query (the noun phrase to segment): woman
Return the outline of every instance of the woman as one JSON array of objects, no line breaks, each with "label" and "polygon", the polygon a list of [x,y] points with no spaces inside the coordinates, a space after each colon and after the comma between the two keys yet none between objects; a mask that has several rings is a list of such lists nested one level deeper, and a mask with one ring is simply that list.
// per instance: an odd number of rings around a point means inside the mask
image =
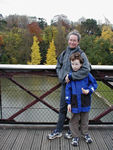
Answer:
[{"label": "woman", "polygon": [[[62,52],[58,58],[57,63],[56,70],[59,80],[61,83],[62,84],[61,89],[60,107],[59,113],[59,117],[56,128],[52,133],[48,135],[48,139],[54,139],[58,137],[61,137],[62,135],[63,126],[64,124],[67,112],[67,105],[65,99],[65,91],[66,83],[67,83],[71,80],[80,80],[86,77],[88,74],[90,70],[90,65],[87,58],[85,53],[80,49],[79,44],[81,36],[77,30],[73,30],[75,31],[70,32],[67,37],[68,41],[68,45],[67,49]],[[72,54],[72,53],[76,53],[74,52],[79,52],[84,61],[82,68],[78,71],[77,72],[73,72],[71,66],[69,58]],[[65,134],[66,138],[70,138],[71,136],[70,132]],[[72,75],[70,79],[68,78],[68,74],[71,70],[72,71]]]}]

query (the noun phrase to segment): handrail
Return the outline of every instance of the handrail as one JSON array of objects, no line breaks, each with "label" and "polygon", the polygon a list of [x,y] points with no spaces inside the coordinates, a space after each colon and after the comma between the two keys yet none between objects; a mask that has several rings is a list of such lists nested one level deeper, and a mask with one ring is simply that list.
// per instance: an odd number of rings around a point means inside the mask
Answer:
[{"label": "handrail", "polygon": [[[0,64],[0,69],[5,69],[3,70],[8,69],[12,69],[10,70],[17,69],[18,70],[23,69],[32,70],[30,69],[34,70],[36,69],[40,70],[40,69],[44,70],[48,69],[46,70],[55,70],[56,69],[56,65],[29,65],[15,64],[17,65],[13,64]],[[113,65],[91,65],[92,70],[113,70]]]},{"label": "handrail", "polygon": [[0,69],[5,69],[3,70],[8,69],[14,70],[12,69],[22,70],[20,69],[24,70],[22,69],[29,70],[38,70],[36,69],[41,70],[39,69],[43,70],[47,70],[45,69],[50,70],[55,70],[56,69],[56,65],[29,65],[15,64],[17,65],[13,64],[0,64]]}]

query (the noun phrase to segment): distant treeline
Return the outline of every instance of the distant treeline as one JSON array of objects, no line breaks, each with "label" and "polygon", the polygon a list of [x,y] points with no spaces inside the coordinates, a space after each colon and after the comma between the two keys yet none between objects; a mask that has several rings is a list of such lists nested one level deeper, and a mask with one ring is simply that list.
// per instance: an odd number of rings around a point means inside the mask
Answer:
[{"label": "distant treeline", "polygon": [[[67,45],[67,41],[66,36],[70,31],[75,29],[79,31],[81,35],[80,47],[86,54],[89,60],[92,65],[113,65],[113,33],[112,26],[109,24],[97,24],[97,21],[93,19],[87,19],[80,22],[71,22],[64,17],[63,20],[61,17],[56,20],[52,20],[50,25],[49,26],[44,18],[30,18],[26,16],[10,15],[8,17],[0,20],[0,64],[30,64],[27,62],[30,62],[31,64],[51,64],[51,65],[56,63],[56,59],[52,61],[52,59],[50,62],[50,59],[54,58],[50,56],[55,52],[54,57],[57,58],[60,53],[65,49]],[[36,53],[41,55],[37,58]],[[39,58],[40,61],[34,61],[34,60],[38,59]],[[49,63],[48,63],[47,58],[49,61]],[[38,51],[34,50],[38,49]]]}]

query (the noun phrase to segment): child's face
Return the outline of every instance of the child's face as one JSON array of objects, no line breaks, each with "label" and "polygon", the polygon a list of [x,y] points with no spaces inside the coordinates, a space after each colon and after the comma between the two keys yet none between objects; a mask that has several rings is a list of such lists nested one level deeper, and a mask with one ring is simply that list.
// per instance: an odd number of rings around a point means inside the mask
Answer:
[{"label": "child's face", "polygon": [[79,63],[81,62],[77,59],[73,61],[71,61],[72,70],[73,69],[74,71],[78,71],[81,67],[83,65]]}]

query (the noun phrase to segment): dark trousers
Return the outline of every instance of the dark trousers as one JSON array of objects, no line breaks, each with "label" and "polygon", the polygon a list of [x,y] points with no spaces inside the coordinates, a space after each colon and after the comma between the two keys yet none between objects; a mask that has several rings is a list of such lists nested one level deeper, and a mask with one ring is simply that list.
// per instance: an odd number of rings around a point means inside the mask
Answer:
[{"label": "dark trousers", "polygon": [[61,92],[60,105],[59,116],[56,129],[60,132],[62,132],[64,123],[66,118],[67,112],[67,104],[65,100],[65,85],[62,85],[61,88]]}]

